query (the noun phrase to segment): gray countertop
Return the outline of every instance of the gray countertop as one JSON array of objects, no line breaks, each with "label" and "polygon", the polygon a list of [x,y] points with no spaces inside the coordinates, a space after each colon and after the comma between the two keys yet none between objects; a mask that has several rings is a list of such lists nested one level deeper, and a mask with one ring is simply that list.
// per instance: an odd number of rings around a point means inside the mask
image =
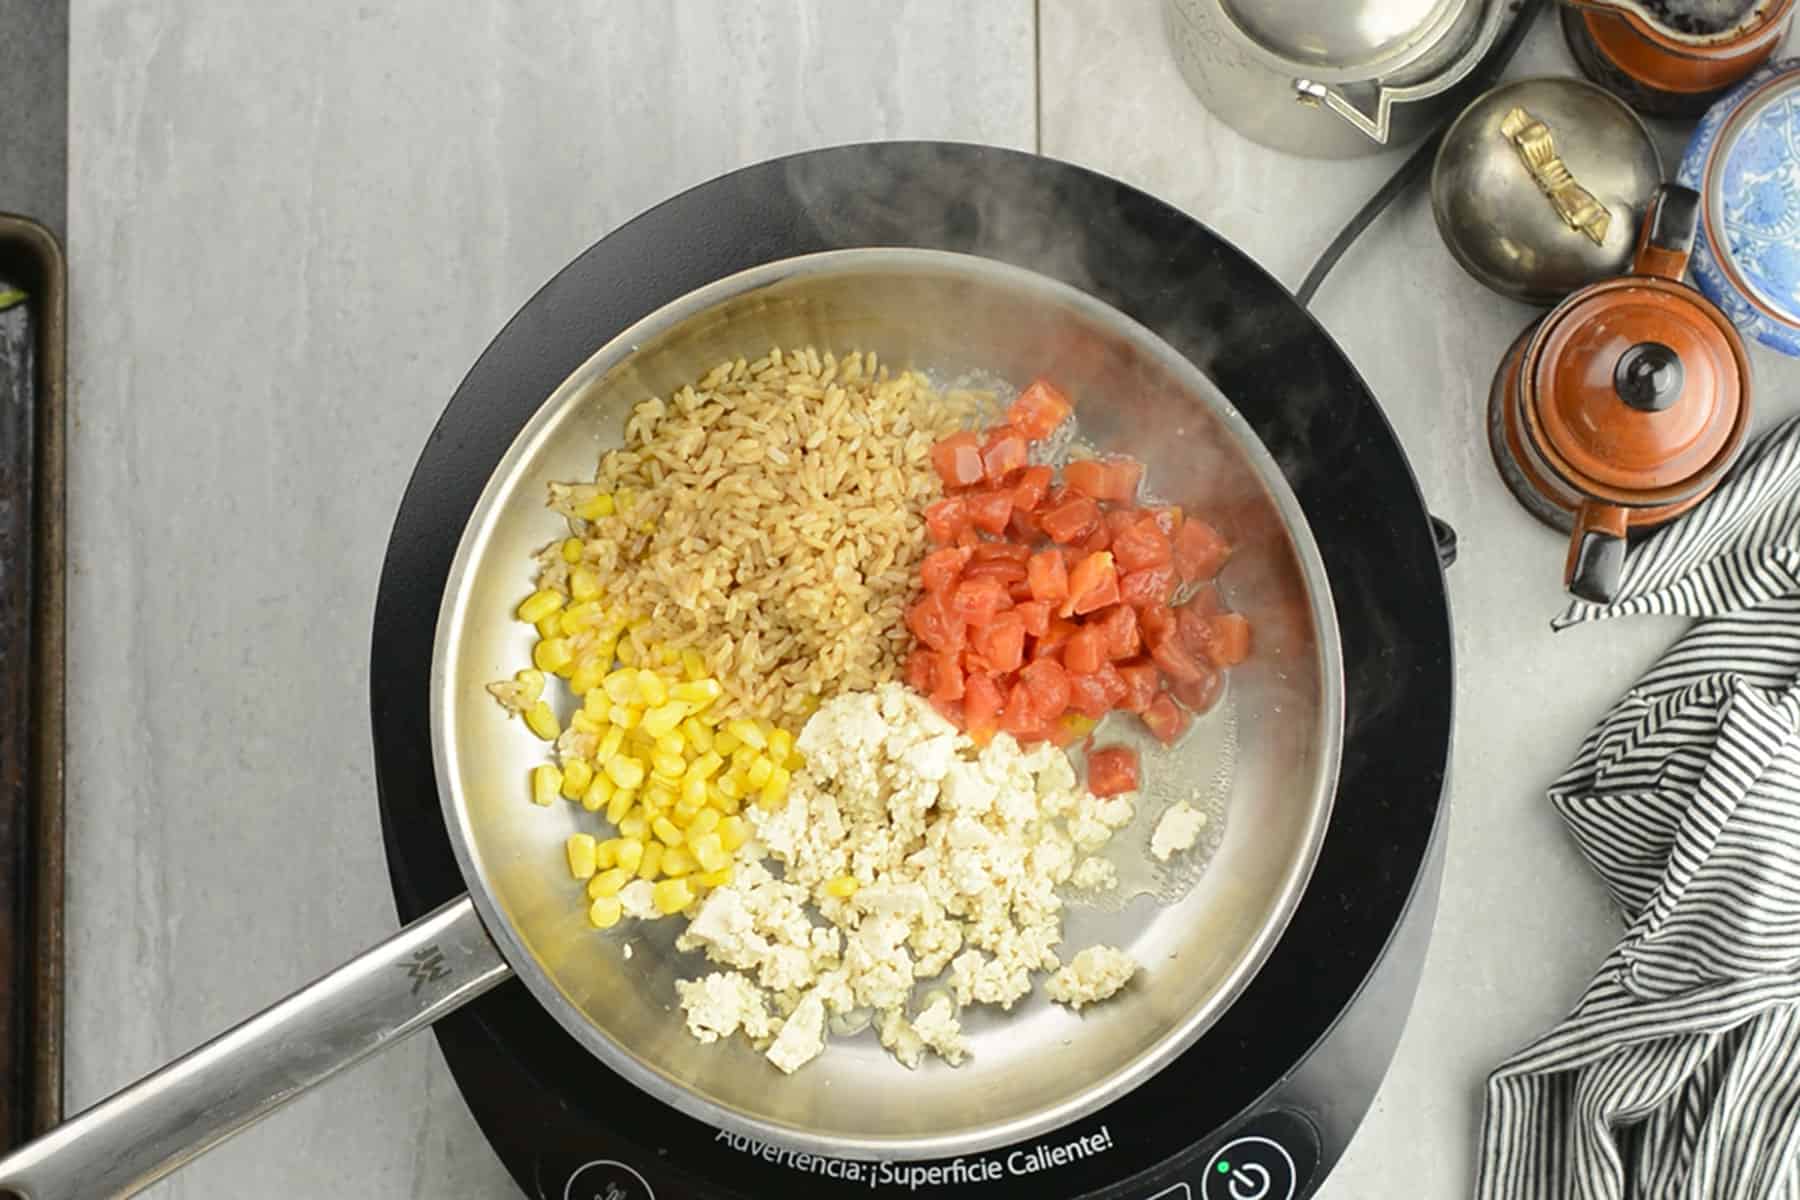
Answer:
[{"label": "gray countertop", "polygon": [[[263,6],[76,0],[71,16],[68,244],[71,259],[69,1097],[78,1109],[269,1002],[394,928],[372,780],[366,668],[374,590],[390,523],[416,454],[460,377],[500,325],[553,271],[626,218],[673,192],[744,163],[811,146],[888,137],[953,138],[1040,149],[1140,184],[1216,227],[1290,283],[1397,160],[1309,164],[1253,146],[1210,118],[1183,86],[1164,48],[1156,0],[941,0],[885,5],[808,2],[481,0],[450,6],[324,2]],[[1542,794],[1589,726],[1678,628],[1654,619],[1550,633],[1562,549],[1508,497],[1488,461],[1482,411],[1494,363],[1532,313],[1479,289],[1443,253],[1421,194],[1383,217],[1325,286],[1316,309],[1385,403],[1435,509],[1461,531],[1462,557],[1450,575],[1457,630],[1459,716],[1445,885],[1422,987],[1401,1050],[1367,1121],[1323,1196],[1467,1194],[1485,1071],[1566,1010],[1619,928]],[[514,1196],[428,1036],[354,1070],[172,1178],[160,1196]],[[1796,410],[1800,366],[1757,352],[1759,421]],[[1514,73],[1572,69],[1549,26],[1537,31]]]}]

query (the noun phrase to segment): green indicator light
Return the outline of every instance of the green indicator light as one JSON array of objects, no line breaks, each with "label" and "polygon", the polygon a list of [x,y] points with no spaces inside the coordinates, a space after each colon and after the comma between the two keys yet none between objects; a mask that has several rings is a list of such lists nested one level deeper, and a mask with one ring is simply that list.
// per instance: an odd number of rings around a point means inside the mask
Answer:
[{"label": "green indicator light", "polygon": [[1219,1174],[1228,1174],[1231,1169],[1229,1162],[1221,1160],[1217,1165],[1216,1169]]}]

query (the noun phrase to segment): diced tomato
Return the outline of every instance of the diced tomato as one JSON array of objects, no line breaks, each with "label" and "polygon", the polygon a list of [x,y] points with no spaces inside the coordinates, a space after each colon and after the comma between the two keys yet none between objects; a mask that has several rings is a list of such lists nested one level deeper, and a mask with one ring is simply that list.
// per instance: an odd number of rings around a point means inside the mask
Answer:
[{"label": "diced tomato", "polygon": [[1069,637],[1062,656],[1063,665],[1073,674],[1087,675],[1096,672],[1106,661],[1105,638],[1099,629],[1085,625]]},{"label": "diced tomato", "polygon": [[1009,693],[999,719],[1000,729],[1021,738],[1035,733],[1042,737],[1042,723],[1035,710],[1029,688],[1022,682],[1015,682]]},{"label": "diced tomato", "polygon": [[969,562],[974,551],[966,548],[946,547],[927,554],[921,565],[921,582],[926,591],[941,591],[954,586],[963,569]]},{"label": "diced tomato", "polygon": [[952,724],[960,728],[964,725],[965,719],[962,701],[942,701],[932,697],[930,702],[936,711]]},{"label": "diced tomato", "polygon": [[1178,707],[1166,692],[1157,695],[1150,705],[1142,714],[1142,720],[1156,738],[1166,746],[1173,745],[1186,729],[1190,721],[1188,714]]},{"label": "diced tomato", "polygon": [[1249,657],[1251,646],[1251,628],[1247,619],[1238,613],[1226,612],[1211,617],[1212,643],[1206,654],[1216,666],[1227,668],[1237,665]]},{"label": "diced tomato", "polygon": [[[1008,581],[1007,586],[1009,597],[1016,606],[1033,600],[1033,595],[1028,580],[1022,576]],[[1020,567],[1021,572],[1025,568]]]},{"label": "diced tomato", "polygon": [[1119,707],[1129,695],[1129,688],[1120,672],[1109,662],[1103,662],[1093,675],[1107,700],[1109,709]]},{"label": "diced tomato", "polygon": [[1101,632],[1108,658],[1113,661],[1128,659],[1138,654],[1141,643],[1136,612],[1129,605],[1117,604],[1096,613],[1090,623]]},{"label": "diced tomato", "polygon": [[1111,532],[1102,521],[1079,545],[1081,550],[1084,554],[1092,554],[1107,550],[1111,541]]},{"label": "diced tomato", "polygon": [[975,527],[991,534],[1001,534],[1006,530],[1012,509],[1012,498],[1008,491],[1002,490],[980,494],[971,494],[966,499],[971,522]]},{"label": "diced tomato", "polygon": [[1184,682],[1198,682],[1210,668],[1204,661],[1196,658],[1185,649],[1179,637],[1166,632],[1162,637],[1151,641],[1151,657],[1160,670],[1172,680]]},{"label": "diced tomato", "polygon": [[1156,603],[1145,605],[1134,605],[1138,615],[1140,633],[1146,645],[1152,644],[1176,628],[1176,617],[1166,604]]},{"label": "diced tomato", "polygon": [[1027,546],[1001,541],[983,543],[974,549],[972,561],[979,562],[998,560],[1009,560],[1024,564],[1031,556],[1033,551]]},{"label": "diced tomato", "polygon": [[1133,501],[1143,473],[1142,464],[1133,459],[1123,458],[1082,460],[1069,463],[1065,469],[1065,479],[1069,487],[1077,493],[1094,499],[1124,504]]},{"label": "diced tomato", "polygon": [[965,621],[947,604],[944,592],[928,592],[907,611],[906,624],[917,639],[933,650],[952,652],[962,649],[965,638]]},{"label": "diced tomato", "polygon": [[1158,567],[1169,563],[1172,558],[1171,542],[1157,524],[1154,516],[1146,515],[1138,518],[1126,528],[1114,533],[1112,549],[1120,569],[1127,572]]},{"label": "diced tomato", "polygon": [[1114,707],[1107,688],[1096,674],[1069,674],[1069,682],[1071,690],[1070,707],[1077,712],[1096,721],[1105,716]]},{"label": "diced tomato", "polygon": [[1050,619],[1048,631],[1036,639],[1032,649],[1033,659],[1060,655],[1066,648],[1067,644],[1080,628],[1073,622],[1054,616]]},{"label": "diced tomato", "polygon": [[1172,540],[1174,562],[1184,583],[1212,579],[1230,555],[1231,547],[1215,528],[1203,520],[1187,519],[1176,532]]},{"label": "diced tomato", "polygon": [[1048,633],[1052,616],[1052,605],[1046,601],[1032,600],[1016,604],[1015,610],[1019,615],[1028,635],[1037,638],[1042,638]]},{"label": "diced tomato", "polygon": [[1015,500],[1014,507],[1007,526],[1006,535],[1019,543],[1028,545],[1037,541],[1043,536],[1034,513],[1020,508],[1017,501],[1017,489],[1015,489]]},{"label": "diced tomato", "polygon": [[1072,411],[1072,405],[1065,395],[1046,380],[1040,379],[1030,384],[1010,406],[1007,413],[1008,421],[1030,439],[1041,439],[1053,432]]},{"label": "diced tomato", "polygon": [[1087,789],[1097,796],[1111,796],[1136,790],[1138,786],[1139,766],[1137,753],[1128,747],[1110,746],[1090,751],[1087,757]]},{"label": "diced tomato", "polygon": [[1192,655],[1210,658],[1213,633],[1211,618],[1218,610],[1216,591],[1208,586],[1175,610],[1177,631],[1185,649]]},{"label": "diced tomato", "polygon": [[1028,457],[1028,449],[1025,437],[1009,426],[1003,426],[990,434],[982,451],[982,459],[985,477],[989,483],[997,485],[1007,482],[1011,476],[1025,467]]},{"label": "diced tomato", "polygon": [[1120,532],[1134,524],[1145,516],[1141,511],[1129,508],[1111,508],[1104,513],[1103,518],[1110,535],[1116,537]]},{"label": "diced tomato", "polygon": [[912,651],[907,660],[904,672],[904,679],[908,686],[920,693],[928,696],[931,691],[934,681],[936,653],[920,645]]},{"label": "diced tomato", "polygon": [[965,681],[963,704],[967,732],[978,745],[985,745],[998,728],[998,717],[1003,704],[1002,693],[990,675],[970,672]]},{"label": "diced tomato", "polygon": [[980,534],[971,526],[966,526],[956,534],[952,544],[961,547],[973,548],[981,543]]},{"label": "diced tomato", "polygon": [[1143,713],[1159,693],[1161,685],[1160,674],[1153,663],[1142,658],[1118,664],[1117,669],[1128,690],[1125,698],[1119,706],[1133,713]]},{"label": "diced tomato", "polygon": [[1061,614],[1065,616],[1086,614],[1120,601],[1119,579],[1112,555],[1107,551],[1088,555],[1078,563],[1070,574],[1069,584],[1070,596],[1061,609]]},{"label": "diced tomato", "polygon": [[980,624],[971,630],[970,642],[991,669],[997,673],[1004,673],[1016,670],[1023,664],[1025,631],[1022,619],[1016,612],[1006,611],[998,614],[985,624]]},{"label": "diced tomato", "polygon": [[1100,510],[1094,500],[1084,497],[1075,497],[1053,508],[1046,508],[1039,516],[1039,524],[1045,535],[1055,542],[1066,544],[1077,542],[1087,538],[1101,523]]},{"label": "diced tomato", "polygon": [[934,445],[931,454],[934,467],[946,488],[970,486],[981,481],[984,475],[980,440],[974,433],[965,431],[950,435]]},{"label": "diced tomato", "polygon": [[1176,572],[1172,564],[1125,572],[1120,581],[1121,600],[1139,607],[1151,605],[1166,606],[1177,585]]},{"label": "diced tomato", "polygon": [[1179,506],[1163,506],[1149,510],[1164,534],[1172,538],[1183,521],[1183,514]]},{"label": "diced tomato", "polygon": [[1052,468],[1045,466],[1027,466],[1021,473],[1013,485],[1014,510],[1033,511],[1042,504],[1047,494],[1053,478]]},{"label": "diced tomato", "polygon": [[1066,485],[1077,494],[1095,499],[1105,499],[1106,472],[1104,464],[1096,459],[1071,461],[1065,466],[1064,475]]},{"label": "diced tomato", "polygon": [[968,624],[982,625],[992,621],[997,613],[1010,604],[1004,585],[996,580],[984,578],[964,578],[950,595],[949,611]]},{"label": "diced tomato", "polygon": [[1217,702],[1224,689],[1225,675],[1202,662],[1203,673],[1201,678],[1189,681],[1173,680],[1169,681],[1169,691],[1191,712],[1198,715],[1209,711]]},{"label": "diced tomato", "polygon": [[1028,576],[1034,599],[1059,605],[1069,597],[1069,578],[1062,554],[1054,549],[1033,554],[1028,562]]},{"label": "diced tomato", "polygon": [[1069,706],[1070,694],[1069,675],[1054,658],[1044,658],[1025,665],[1020,677],[1030,690],[1034,706],[1041,721],[1046,723],[1057,720]]},{"label": "diced tomato", "polygon": [[950,544],[962,531],[968,529],[969,519],[966,504],[961,497],[951,497],[935,502],[926,508],[925,513],[928,535],[934,542]]},{"label": "diced tomato", "polygon": [[932,694],[933,699],[946,701],[961,700],[964,694],[964,674],[957,654],[952,652],[940,652],[935,655]]},{"label": "diced tomato", "polygon": [[1010,598],[1010,585],[1015,582],[1024,582],[1027,578],[1027,569],[1024,563],[1009,559],[991,559],[984,561],[978,560],[970,564],[964,572],[964,578],[993,578],[1008,586]]}]

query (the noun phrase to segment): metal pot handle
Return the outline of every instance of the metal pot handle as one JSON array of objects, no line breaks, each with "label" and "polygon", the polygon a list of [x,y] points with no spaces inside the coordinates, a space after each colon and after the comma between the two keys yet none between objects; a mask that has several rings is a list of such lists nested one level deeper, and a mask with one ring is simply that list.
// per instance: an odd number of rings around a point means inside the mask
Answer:
[{"label": "metal pot handle", "polygon": [[1472,43],[1443,73],[1411,84],[1393,87],[1376,84],[1372,114],[1366,111],[1351,98],[1330,85],[1303,78],[1294,80],[1297,101],[1327,108],[1375,142],[1385,145],[1389,137],[1392,107],[1396,104],[1424,100],[1440,94],[1458,85],[1480,66],[1498,38],[1507,6],[1497,0],[1489,0],[1489,11],[1483,18]]},{"label": "metal pot handle", "polygon": [[1627,510],[1619,506],[1587,501],[1579,510],[1572,530],[1568,556],[1565,567],[1565,585],[1570,593],[1580,599],[1599,604],[1611,603],[1616,597],[1623,573],[1628,521]]},{"label": "metal pot handle", "polygon": [[452,1011],[509,977],[511,973],[466,895],[443,906],[289,997],[0,1159],[0,1195],[33,1200],[90,1200],[135,1194],[330,1077]]}]

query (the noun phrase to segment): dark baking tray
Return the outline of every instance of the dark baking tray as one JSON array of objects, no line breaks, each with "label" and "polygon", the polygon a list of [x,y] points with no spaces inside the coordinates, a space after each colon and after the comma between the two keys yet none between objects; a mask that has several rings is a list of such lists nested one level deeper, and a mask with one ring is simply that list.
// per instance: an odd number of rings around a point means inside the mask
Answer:
[{"label": "dark baking tray", "polygon": [[64,459],[66,271],[62,253],[52,234],[34,222],[0,213],[0,294],[23,290],[26,300],[0,312],[0,1149],[28,1139],[60,1120],[62,1083],[64,823]]}]

